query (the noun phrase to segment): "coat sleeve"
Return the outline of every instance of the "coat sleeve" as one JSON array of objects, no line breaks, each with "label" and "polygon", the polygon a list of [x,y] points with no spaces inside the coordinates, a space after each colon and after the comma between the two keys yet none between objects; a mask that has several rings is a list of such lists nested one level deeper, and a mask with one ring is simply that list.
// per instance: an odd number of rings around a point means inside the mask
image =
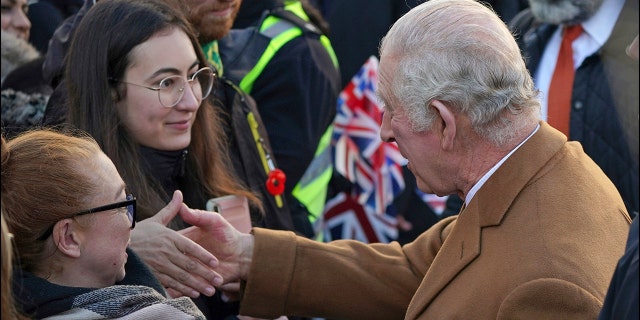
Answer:
[{"label": "coat sleeve", "polygon": [[266,318],[284,315],[360,319],[403,319],[408,306],[436,252],[442,244],[444,231],[454,218],[447,218],[427,231],[415,242],[404,247],[395,242],[388,244],[367,244],[352,240],[339,240],[328,243],[323,243],[296,236],[292,233],[254,228],[255,246],[252,265],[243,291],[240,314]]}]

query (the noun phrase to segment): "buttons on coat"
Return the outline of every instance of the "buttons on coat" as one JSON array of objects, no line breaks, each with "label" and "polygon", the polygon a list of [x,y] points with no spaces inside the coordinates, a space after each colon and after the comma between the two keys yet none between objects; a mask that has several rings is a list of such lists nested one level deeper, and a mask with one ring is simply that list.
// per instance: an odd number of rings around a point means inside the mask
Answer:
[{"label": "buttons on coat", "polygon": [[577,110],[579,110],[583,108],[583,103],[580,101],[576,101],[573,105],[573,107]]}]

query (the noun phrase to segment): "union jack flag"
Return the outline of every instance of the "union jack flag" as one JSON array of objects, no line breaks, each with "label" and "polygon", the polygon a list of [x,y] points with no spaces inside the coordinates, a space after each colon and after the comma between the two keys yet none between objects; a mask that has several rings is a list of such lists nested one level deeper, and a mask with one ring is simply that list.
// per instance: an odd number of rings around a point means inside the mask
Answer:
[{"label": "union jack flag", "polygon": [[332,141],[334,156],[334,169],[353,184],[350,194],[340,194],[328,201],[325,207],[323,226],[324,240],[354,238],[366,242],[388,242],[397,238],[397,230],[395,216],[389,207],[393,200],[404,188],[404,181],[401,167],[406,161],[400,154],[396,144],[383,142],[380,138],[379,133],[383,110],[375,94],[377,85],[378,61],[375,56],[371,56],[342,92],[339,97]]}]

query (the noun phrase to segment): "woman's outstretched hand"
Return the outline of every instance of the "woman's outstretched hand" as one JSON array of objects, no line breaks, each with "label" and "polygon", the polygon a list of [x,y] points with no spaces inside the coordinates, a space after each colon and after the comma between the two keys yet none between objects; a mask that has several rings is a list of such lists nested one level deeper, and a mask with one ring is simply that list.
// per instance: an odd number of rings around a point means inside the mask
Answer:
[{"label": "woman's outstretched hand", "polygon": [[177,190],[169,204],[154,216],[137,223],[131,234],[131,241],[130,246],[144,261],[151,269],[170,295],[174,297],[183,296],[198,297],[200,293],[210,296],[215,292],[214,286],[221,285],[223,278],[212,269],[218,266],[218,261],[214,255],[195,242],[166,226],[178,213],[188,223],[194,220],[192,212],[183,202],[183,194]]}]

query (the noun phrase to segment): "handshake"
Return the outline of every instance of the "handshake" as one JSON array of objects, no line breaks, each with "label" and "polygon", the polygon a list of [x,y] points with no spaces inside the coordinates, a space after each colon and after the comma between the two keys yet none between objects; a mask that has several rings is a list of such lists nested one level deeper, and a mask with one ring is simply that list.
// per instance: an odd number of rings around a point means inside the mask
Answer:
[{"label": "handshake", "polygon": [[[246,199],[239,197],[216,198],[209,202],[210,209],[232,214],[228,220],[218,212],[192,209],[183,203],[183,197],[181,191],[176,191],[170,203],[153,217],[140,221],[132,231],[130,246],[154,272],[171,297],[188,296],[196,299],[201,293],[211,297],[215,292],[215,288],[228,289],[228,296],[232,297],[236,296],[239,281],[245,279],[251,262],[253,247],[253,235],[249,234],[250,228],[250,221]],[[192,227],[180,230],[172,230],[166,226],[178,215]],[[242,228],[244,232],[238,231],[230,221]]]}]

